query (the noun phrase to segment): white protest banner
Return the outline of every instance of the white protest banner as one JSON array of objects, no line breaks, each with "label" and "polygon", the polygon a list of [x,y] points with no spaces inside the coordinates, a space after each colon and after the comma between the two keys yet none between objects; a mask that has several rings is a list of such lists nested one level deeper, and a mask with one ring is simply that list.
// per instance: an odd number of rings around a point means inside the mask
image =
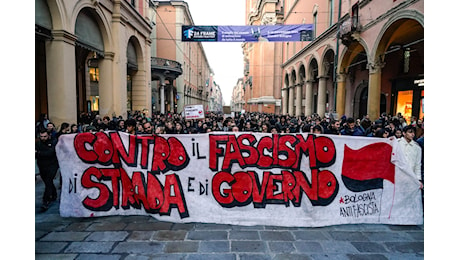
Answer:
[{"label": "white protest banner", "polygon": [[247,225],[299,226],[308,227],[356,223],[374,223],[416,225],[423,223],[421,196],[418,179],[409,169],[396,140],[376,138],[302,134],[276,134],[215,132],[206,134],[137,136],[119,132],[99,132],[61,135],[56,148],[62,175],[62,187],[60,213],[62,217],[92,217],[112,215],[150,215],[160,220],[182,223],[196,222]]},{"label": "white protest banner", "polygon": [[188,105],[184,107],[185,117],[186,120],[199,119],[203,119],[205,118],[205,114],[203,109],[203,105],[199,104],[195,104],[197,105]]}]

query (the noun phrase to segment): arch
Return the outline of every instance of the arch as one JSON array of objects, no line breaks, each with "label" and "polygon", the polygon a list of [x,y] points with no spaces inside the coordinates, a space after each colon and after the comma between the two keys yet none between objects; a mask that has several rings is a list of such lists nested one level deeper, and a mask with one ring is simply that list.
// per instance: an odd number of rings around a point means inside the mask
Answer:
[{"label": "arch", "polygon": [[78,16],[83,9],[87,9],[91,13],[92,17],[97,24],[101,35],[104,47],[104,52],[112,51],[113,47],[111,28],[111,22],[109,22],[101,9],[100,5],[94,5],[90,3],[93,1],[78,1],[73,10],[70,21],[72,21],[70,27],[70,32],[75,32],[76,22]]},{"label": "arch", "polygon": [[322,57],[321,62],[322,66],[320,66],[319,71],[320,72],[318,72],[320,76],[332,76],[334,64],[334,56],[335,58],[334,51],[330,48],[328,48],[324,53],[324,54]]},{"label": "arch", "polygon": [[287,72],[285,73],[284,82],[284,88],[290,87],[289,86],[289,73]]},{"label": "arch", "polygon": [[299,83],[302,84],[306,81],[306,72],[305,65],[302,63],[301,63],[298,69],[298,73]]},{"label": "arch", "polygon": [[139,51],[135,50],[137,49],[135,48],[139,46],[137,39],[133,36],[129,38],[126,50],[127,62],[128,70],[132,70],[137,71],[139,62],[138,61],[138,55]]},{"label": "arch", "polygon": [[74,33],[77,37],[76,44],[84,48],[94,51],[100,55],[104,57],[104,44],[101,33],[99,29],[99,26],[96,21],[93,12],[91,8],[83,8],[79,13],[75,22],[75,29]]},{"label": "arch", "polygon": [[384,60],[384,54],[392,43],[398,42],[402,42],[406,41],[411,38],[417,38],[421,33],[423,36],[424,30],[424,15],[416,10],[409,10],[401,10],[395,13],[383,26],[378,35],[376,39],[377,44],[374,47],[370,55],[374,60]]},{"label": "arch", "polygon": [[46,1],[48,6],[52,22],[52,29],[65,29],[66,27],[66,21],[65,17],[66,17],[65,9],[63,5],[62,1],[49,1],[43,0]]},{"label": "arch", "polygon": [[[323,65],[319,67],[319,72],[317,73],[321,76],[325,76],[331,74],[332,70],[333,70],[334,54],[335,53],[331,46],[329,45],[327,45],[325,50],[320,58],[320,64],[322,64]],[[327,66],[329,67],[326,67],[326,63],[327,61]]]},{"label": "arch", "polygon": [[[385,66],[381,77],[387,79],[392,79],[391,83],[381,84],[381,93],[392,93],[391,99],[380,97],[381,102],[380,111],[393,112],[399,110],[395,104],[395,98],[402,89],[407,89],[413,91],[412,107],[413,105],[412,115],[418,116],[420,108],[420,98],[422,95],[423,87],[410,83],[417,79],[423,78],[424,72],[424,18],[423,14],[416,10],[401,10],[397,12],[384,23],[376,39],[376,43],[370,56],[372,57],[377,65]],[[377,93],[374,93],[374,100],[377,100]],[[382,107],[386,104],[390,106]]]},{"label": "arch", "polygon": [[127,77],[127,107],[128,111],[136,110],[149,109],[146,105],[151,98],[151,92],[147,93],[144,85],[146,73],[144,53],[142,47],[138,38],[133,34],[126,43],[126,55]]},{"label": "arch", "polygon": [[317,81],[318,77],[318,63],[316,58],[314,57],[312,57],[309,62],[308,68],[307,79],[308,80],[313,81]]},{"label": "arch", "polygon": [[358,59],[361,59],[357,55],[362,55],[363,52],[366,56],[367,61],[368,59],[368,55],[369,53],[368,48],[364,41],[361,40],[362,38],[361,39],[360,37],[360,41],[355,41],[350,44],[349,47],[342,51],[342,54],[339,60],[338,70],[337,73],[348,73],[348,67],[352,64]]},{"label": "arch", "polygon": [[50,30],[52,29],[52,17],[47,2],[44,0],[35,0],[35,24],[36,24]]},{"label": "arch", "polygon": [[297,84],[296,70],[294,69],[293,69],[290,74],[290,86],[293,86]]},{"label": "arch", "polygon": [[353,100],[353,112],[352,116],[355,118],[360,118],[365,114],[367,113],[367,109],[368,91],[368,83],[366,82],[362,82],[356,87]]},{"label": "arch", "polygon": [[[85,1],[78,1],[72,14],[71,32],[78,37],[75,42],[76,75],[77,107],[77,113],[86,112],[90,109],[105,113],[110,110],[113,110],[113,85],[111,77],[112,69],[109,64],[113,58],[113,54],[107,51],[110,44],[109,36],[107,33],[109,28],[104,21],[104,15],[99,5],[93,5],[89,2]],[[90,76],[92,72],[89,68],[91,66],[93,72],[101,76],[96,81],[92,81]]]}]

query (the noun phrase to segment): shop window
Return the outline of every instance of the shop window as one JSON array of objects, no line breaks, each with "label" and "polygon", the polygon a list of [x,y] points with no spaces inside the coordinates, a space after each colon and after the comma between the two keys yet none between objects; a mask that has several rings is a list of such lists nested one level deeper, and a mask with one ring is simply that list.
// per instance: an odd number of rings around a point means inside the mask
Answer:
[{"label": "shop window", "polygon": [[407,122],[410,122],[410,119],[412,115],[412,110],[413,92],[412,90],[408,90],[406,91],[400,91],[398,92],[397,103],[397,113],[401,113],[404,118],[405,118]]},{"label": "shop window", "polygon": [[90,81],[93,82],[98,82],[99,80],[99,70],[98,68],[90,67],[89,70]]},{"label": "shop window", "polygon": [[420,119],[424,118],[424,90],[422,90],[421,93],[420,106],[420,110],[419,117]]},{"label": "shop window", "polygon": [[90,108],[91,110],[89,111],[99,111],[99,96],[90,96]]}]

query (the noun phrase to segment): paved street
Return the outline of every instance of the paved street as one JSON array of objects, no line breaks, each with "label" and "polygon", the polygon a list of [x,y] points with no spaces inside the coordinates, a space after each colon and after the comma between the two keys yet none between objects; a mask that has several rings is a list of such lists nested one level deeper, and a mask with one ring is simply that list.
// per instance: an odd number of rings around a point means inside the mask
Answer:
[{"label": "paved street", "polygon": [[44,185],[39,178],[36,184],[35,247],[36,259],[204,259],[348,259],[396,259],[407,260],[424,258],[424,226],[402,226],[365,224],[332,226],[317,228],[293,228],[266,226],[253,226],[253,227],[203,223],[187,224],[180,224],[158,221],[148,216],[117,216],[93,218],[62,218],[59,214],[59,203],[55,202],[48,211],[41,213],[40,208]]}]

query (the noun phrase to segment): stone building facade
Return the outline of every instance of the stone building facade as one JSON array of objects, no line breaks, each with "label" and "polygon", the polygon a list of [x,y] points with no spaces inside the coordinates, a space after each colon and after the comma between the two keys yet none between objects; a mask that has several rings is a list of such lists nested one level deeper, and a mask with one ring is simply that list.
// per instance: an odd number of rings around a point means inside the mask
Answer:
[{"label": "stone building facade", "polygon": [[48,114],[49,118],[57,125],[63,122],[76,123],[81,113],[96,112],[103,116],[123,115],[125,119],[129,110],[151,111],[151,59],[150,55],[151,43],[150,36],[152,25],[148,19],[149,2],[142,0],[131,1],[121,0],[87,0],[75,1],[53,0],[35,0],[35,101],[36,119],[41,114]]},{"label": "stone building facade", "polygon": [[[162,112],[169,111],[179,113],[183,111],[184,105],[191,104],[202,104],[204,108],[209,107],[209,102],[211,95],[212,71],[201,42],[182,42],[182,25],[194,25],[193,19],[188,4],[184,1],[154,1],[154,13],[153,18],[155,25],[152,31],[151,42],[152,40],[152,57],[156,57],[162,59],[170,64],[175,64],[173,68],[179,66],[181,69],[181,73],[172,74],[175,72],[168,68],[158,68],[154,74],[153,89],[156,102],[156,110]],[[158,107],[165,101],[164,111],[160,111]],[[164,98],[161,98],[162,89],[164,89]]]},{"label": "stone building facade", "polygon": [[[352,0],[348,1],[336,0],[286,0],[282,1],[270,0],[247,0],[248,24],[262,23],[293,24],[314,24],[314,39],[310,42],[295,42],[273,43],[264,43],[246,44],[244,48],[247,59],[245,81],[245,102],[250,111],[260,111],[267,97],[273,97],[276,112],[298,116],[316,113],[322,116],[331,113],[339,117],[343,115],[359,118],[367,114],[374,120],[384,112],[392,114],[400,113],[407,118],[411,116],[422,118],[424,113],[424,0],[398,0],[390,1]],[[279,65],[281,72],[277,73]]]}]

